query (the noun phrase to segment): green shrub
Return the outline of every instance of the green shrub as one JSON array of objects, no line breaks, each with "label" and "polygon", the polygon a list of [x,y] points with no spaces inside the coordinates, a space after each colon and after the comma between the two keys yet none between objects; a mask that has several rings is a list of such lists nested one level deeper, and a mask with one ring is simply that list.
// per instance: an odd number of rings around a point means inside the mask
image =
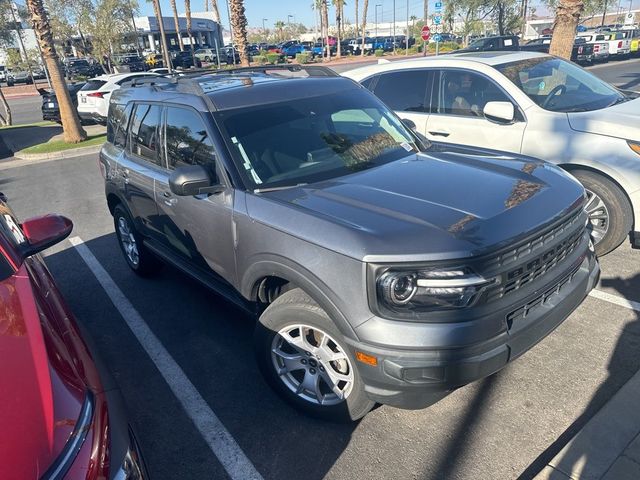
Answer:
[{"label": "green shrub", "polygon": [[[449,52],[457,50],[461,48],[461,47],[458,43],[454,42],[441,42],[439,45],[439,52]],[[435,52],[436,48],[436,44],[434,43],[429,43],[428,46],[428,51],[431,52]]]},{"label": "green shrub", "polygon": [[267,63],[274,65],[280,62],[280,54],[276,53],[267,53],[266,56]]},{"label": "green shrub", "polygon": [[384,54],[384,50],[380,49],[376,49],[378,50],[375,50],[375,56],[378,57],[382,57]]},{"label": "green shrub", "polygon": [[298,63],[301,64],[307,64],[311,62],[312,57],[310,53],[298,53],[295,58]]},{"label": "green shrub", "polygon": [[263,65],[267,64],[268,60],[266,55],[262,54],[258,55],[256,55],[252,57],[252,62],[258,65]]}]

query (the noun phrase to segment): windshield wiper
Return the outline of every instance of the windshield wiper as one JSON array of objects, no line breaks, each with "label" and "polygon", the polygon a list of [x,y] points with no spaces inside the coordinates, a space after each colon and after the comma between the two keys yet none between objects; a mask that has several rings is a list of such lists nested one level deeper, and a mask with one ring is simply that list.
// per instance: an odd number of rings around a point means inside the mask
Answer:
[{"label": "windshield wiper", "polygon": [[253,190],[254,193],[262,193],[276,191],[284,190],[302,186],[307,185],[307,183],[300,183],[298,184],[292,185],[278,186],[274,187],[258,188]]}]

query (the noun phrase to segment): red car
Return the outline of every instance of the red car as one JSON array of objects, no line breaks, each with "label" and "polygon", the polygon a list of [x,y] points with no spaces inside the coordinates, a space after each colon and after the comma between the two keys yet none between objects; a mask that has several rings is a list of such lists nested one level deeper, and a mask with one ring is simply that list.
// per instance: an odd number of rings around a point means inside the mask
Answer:
[{"label": "red car", "polygon": [[29,219],[20,224],[7,204],[4,196],[0,193],[0,406],[0,480],[105,479],[143,479],[147,477],[138,449],[124,416],[121,399],[113,388],[105,389],[101,380],[109,377],[100,373],[96,360],[40,256],[39,252],[65,239],[72,231],[72,221],[59,215],[48,215]]}]

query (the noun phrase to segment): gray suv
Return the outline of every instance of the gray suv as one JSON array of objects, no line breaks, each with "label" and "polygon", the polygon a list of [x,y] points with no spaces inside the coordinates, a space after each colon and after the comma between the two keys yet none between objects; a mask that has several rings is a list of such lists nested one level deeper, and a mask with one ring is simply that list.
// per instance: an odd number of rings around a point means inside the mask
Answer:
[{"label": "gray suv", "polygon": [[108,119],[108,140],[99,154],[108,207],[113,216],[118,241],[130,268],[142,277],[156,273],[163,263],[171,264],[256,316],[255,349],[257,360],[266,380],[284,399],[305,412],[328,419],[351,420],[364,416],[377,402],[410,409],[427,407],[463,385],[495,373],[553,331],[584,299],[600,275],[587,226],[584,188],[572,177],[553,165],[528,157],[472,148],[423,142],[371,93],[349,79],[336,77],[316,67],[301,72],[284,69],[244,70],[168,78],[139,79],[112,94]]}]

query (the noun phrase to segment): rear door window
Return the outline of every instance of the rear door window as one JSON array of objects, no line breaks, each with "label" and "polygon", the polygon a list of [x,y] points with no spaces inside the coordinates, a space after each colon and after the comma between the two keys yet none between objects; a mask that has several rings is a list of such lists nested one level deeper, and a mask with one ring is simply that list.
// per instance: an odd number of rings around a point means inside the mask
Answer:
[{"label": "rear door window", "polygon": [[131,153],[149,162],[163,167],[159,151],[160,145],[159,136],[160,132],[161,110],[160,105],[138,104],[135,109],[135,113],[131,122],[130,137],[130,143]]},{"label": "rear door window", "polygon": [[388,106],[395,111],[424,113],[429,111],[429,102],[427,99],[427,88],[431,74],[428,70],[406,70],[387,73],[380,76],[374,88],[374,93]]},{"label": "rear door window", "polygon": [[85,84],[80,90],[83,91],[91,91],[98,90],[107,83],[105,82],[107,81],[99,80],[88,80]]},{"label": "rear door window", "polygon": [[126,106],[123,104],[111,103],[108,114],[107,129],[107,141],[116,146],[123,148],[126,146],[126,134],[129,120],[132,109],[132,103]]}]

